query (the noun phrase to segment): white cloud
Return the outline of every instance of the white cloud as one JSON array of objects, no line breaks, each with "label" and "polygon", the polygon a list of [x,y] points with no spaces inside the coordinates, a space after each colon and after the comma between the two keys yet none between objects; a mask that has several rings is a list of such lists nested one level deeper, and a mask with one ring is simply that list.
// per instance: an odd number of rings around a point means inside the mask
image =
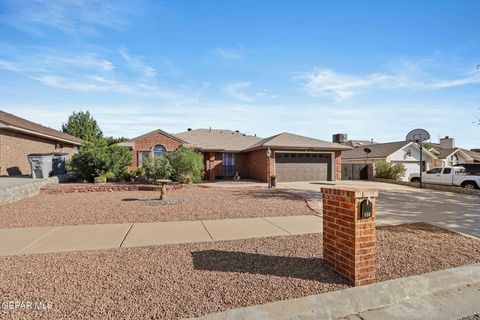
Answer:
[{"label": "white cloud", "polygon": [[10,25],[20,30],[36,34],[42,34],[53,28],[65,33],[77,35],[82,33],[95,34],[98,27],[106,27],[118,29],[126,24],[126,16],[133,14],[138,10],[139,1],[134,1],[133,5],[128,2],[95,0],[72,0],[68,1],[62,0],[5,0],[4,5],[6,6],[8,13],[0,16],[0,22]]},{"label": "white cloud", "polygon": [[140,72],[146,76],[149,77],[154,77],[158,74],[157,73],[154,67],[149,66],[143,62],[142,58],[128,54],[126,50],[122,49],[123,50],[119,50],[119,52],[123,59],[128,63],[131,68]]},{"label": "white cloud", "polygon": [[440,79],[431,75],[423,70],[417,65],[404,63],[406,68],[398,72],[382,73],[375,73],[364,75],[341,74],[331,69],[320,69],[316,68],[309,72],[301,73],[294,77],[294,80],[298,80],[303,82],[303,87],[306,92],[315,97],[333,97],[334,100],[339,101],[352,97],[354,95],[363,93],[374,90],[389,90],[402,88],[406,88],[414,90],[426,90],[443,89],[473,84],[480,84],[480,72],[466,72],[444,79]]},{"label": "white cloud", "polygon": [[[261,97],[267,96],[267,92],[264,90],[258,90],[252,89],[252,85],[250,82],[242,81],[238,81],[231,83],[224,87],[224,92],[225,92],[232,97],[239,100],[247,102],[252,102]],[[273,95],[269,97],[274,97]]]},{"label": "white cloud", "polygon": [[242,48],[232,48],[220,47],[216,47],[216,48],[212,50],[213,54],[220,58],[224,60],[231,61],[242,60],[244,57],[244,49]]},{"label": "white cloud", "polygon": [[340,74],[330,69],[317,69],[303,74],[298,78],[305,81],[305,90],[314,97],[329,96],[333,96],[336,101],[345,99],[363,90],[383,84],[390,80],[390,76],[383,74],[372,74],[364,77],[360,77]]},{"label": "white cloud", "polygon": [[193,95],[175,89],[137,82],[127,82],[112,78],[106,78],[96,75],[87,76],[74,78],[48,74],[42,74],[44,75],[32,76],[31,79],[38,81],[48,86],[55,88],[88,93],[92,93],[96,92],[101,93],[116,93],[130,95],[141,95],[155,97],[166,100],[174,101],[178,102],[182,101],[190,101],[194,99]]}]

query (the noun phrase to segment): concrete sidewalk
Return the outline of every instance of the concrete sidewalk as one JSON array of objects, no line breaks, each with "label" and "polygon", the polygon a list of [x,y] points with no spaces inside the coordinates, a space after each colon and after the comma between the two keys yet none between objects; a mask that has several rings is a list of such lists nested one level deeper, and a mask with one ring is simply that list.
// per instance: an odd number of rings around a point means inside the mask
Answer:
[{"label": "concrete sidewalk", "polygon": [[12,228],[0,230],[0,256],[56,252],[132,247],[201,242],[244,239],[262,237],[316,233],[322,232],[322,218],[315,215],[301,215],[297,216],[287,216],[252,218],[190,221],[156,222],[144,223],[85,225],[52,227]]}]

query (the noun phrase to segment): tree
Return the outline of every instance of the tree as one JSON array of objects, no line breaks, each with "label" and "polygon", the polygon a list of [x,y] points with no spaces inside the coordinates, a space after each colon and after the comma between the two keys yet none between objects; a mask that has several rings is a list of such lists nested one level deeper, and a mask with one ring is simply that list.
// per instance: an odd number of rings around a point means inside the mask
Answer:
[{"label": "tree", "polygon": [[128,141],[129,139],[125,137],[120,137],[116,138],[112,136],[109,136],[104,138],[107,142],[108,145],[111,145],[116,144],[122,142]]},{"label": "tree", "polygon": [[102,138],[103,134],[96,120],[95,121],[88,111],[85,112],[81,111],[79,112],[73,112],[73,114],[69,116],[68,121],[62,125],[62,131],[86,141],[93,141]]}]

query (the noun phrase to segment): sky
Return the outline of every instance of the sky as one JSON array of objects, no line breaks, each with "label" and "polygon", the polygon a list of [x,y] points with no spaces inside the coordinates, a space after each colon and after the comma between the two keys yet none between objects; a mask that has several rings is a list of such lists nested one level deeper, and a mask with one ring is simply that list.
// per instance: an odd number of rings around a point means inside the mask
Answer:
[{"label": "sky", "polygon": [[457,146],[468,148],[480,147],[480,77],[480,9],[480,1],[341,1],[246,1],[60,0],[1,0],[0,5],[0,109],[59,130],[73,111],[90,111],[106,135],[132,137],[157,129],[173,133],[184,131],[188,128],[218,128],[235,130],[264,137],[283,132],[290,132],[330,141],[333,133],[346,133],[350,139],[373,139],[379,142],[404,140],[410,129],[423,128],[430,132],[433,142],[444,136],[455,137]]}]

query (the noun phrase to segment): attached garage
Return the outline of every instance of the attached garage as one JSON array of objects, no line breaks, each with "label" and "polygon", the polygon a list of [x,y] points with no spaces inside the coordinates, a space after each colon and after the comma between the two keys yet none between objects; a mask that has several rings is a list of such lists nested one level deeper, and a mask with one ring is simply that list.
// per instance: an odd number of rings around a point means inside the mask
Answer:
[{"label": "attached garage", "polygon": [[278,182],[305,181],[323,181],[332,180],[332,155],[329,153],[315,153],[311,152],[305,153],[293,153],[275,152],[275,174]]}]

